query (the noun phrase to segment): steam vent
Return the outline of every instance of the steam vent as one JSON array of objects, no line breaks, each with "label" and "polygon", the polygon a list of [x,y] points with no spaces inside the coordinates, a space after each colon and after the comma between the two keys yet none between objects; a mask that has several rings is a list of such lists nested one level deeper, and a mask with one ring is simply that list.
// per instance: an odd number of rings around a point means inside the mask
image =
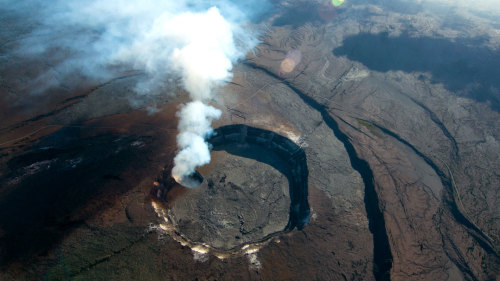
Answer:
[{"label": "steam vent", "polygon": [[183,196],[177,199],[169,214],[169,220],[178,231],[189,241],[195,244],[208,245],[212,248],[224,251],[238,250],[244,244],[260,242],[276,234],[292,230],[296,227],[300,229],[307,224],[310,214],[308,200],[308,171],[304,151],[292,141],[273,132],[244,125],[228,125],[215,130],[214,135],[207,141],[213,146],[212,161],[207,167],[203,167],[200,172],[204,177],[202,184],[196,188],[190,190]]}]

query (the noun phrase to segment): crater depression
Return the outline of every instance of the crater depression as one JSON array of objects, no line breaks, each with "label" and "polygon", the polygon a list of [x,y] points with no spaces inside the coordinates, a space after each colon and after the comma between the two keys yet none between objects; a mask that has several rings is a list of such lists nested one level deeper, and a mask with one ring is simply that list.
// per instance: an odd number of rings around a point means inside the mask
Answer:
[{"label": "crater depression", "polygon": [[222,251],[236,250],[244,244],[262,242],[276,234],[292,230],[296,227],[302,229],[308,221],[310,213],[307,198],[307,187],[308,173],[305,152],[291,140],[273,132],[244,125],[228,125],[216,129],[212,137],[207,140],[212,146],[212,162],[198,171],[204,176],[203,182],[197,188],[187,190],[184,195],[179,197],[169,210],[165,212],[167,222],[179,232],[182,239],[194,244],[204,245]]}]

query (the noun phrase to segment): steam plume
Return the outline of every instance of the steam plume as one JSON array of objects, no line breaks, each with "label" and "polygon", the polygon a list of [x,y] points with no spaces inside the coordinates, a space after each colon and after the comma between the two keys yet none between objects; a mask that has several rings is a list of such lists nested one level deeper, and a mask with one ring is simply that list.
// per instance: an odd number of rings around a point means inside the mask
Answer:
[{"label": "steam plume", "polygon": [[233,38],[233,33],[230,25],[220,14],[217,8],[212,7],[206,13],[186,13],[172,19],[170,23],[173,27],[182,27],[178,29],[172,29],[171,37],[176,38],[183,43],[184,47],[173,49],[172,58],[174,68],[181,72],[184,86],[194,101],[189,103],[178,113],[179,121],[177,142],[180,151],[174,159],[173,177],[179,181],[193,172],[197,166],[207,164],[210,160],[210,154],[208,146],[204,138],[212,132],[211,125],[212,120],[220,117],[221,111],[209,105],[203,103],[212,97],[214,87],[220,82],[230,77],[230,72],[232,65],[232,59],[237,58],[237,53]]},{"label": "steam plume", "polygon": [[173,178],[177,180],[194,172],[195,167],[210,163],[210,154],[208,146],[205,141],[205,137],[212,132],[211,125],[212,120],[220,117],[221,111],[211,106],[204,104],[199,101],[193,101],[184,106],[178,114],[180,118],[178,129],[180,133],[177,138],[177,142],[180,150],[174,160],[175,166],[172,171]]},{"label": "steam plume", "polygon": [[[122,67],[143,70],[146,78],[136,84],[135,90],[139,95],[164,94],[164,89],[171,83],[168,77],[180,77],[183,87],[188,91],[192,101],[182,107],[177,115],[180,119],[178,140],[179,154],[174,158],[175,166],[172,172],[177,180],[193,172],[197,166],[204,165],[210,161],[210,153],[204,138],[212,132],[211,122],[220,117],[221,112],[207,103],[213,98],[214,90],[223,80],[230,79],[232,64],[257,44],[255,37],[242,27],[242,23],[247,21],[250,16],[247,12],[251,11],[255,15],[255,9],[265,9],[265,0],[257,0],[234,3],[228,0],[196,1],[171,1],[149,0],[140,1],[114,0],[109,1],[87,0],[66,1],[62,0],[47,1],[35,0],[18,1],[6,0],[4,7],[11,14],[17,14],[19,19],[29,19],[35,27],[20,43],[15,55],[39,57],[57,54],[53,60],[54,70],[63,76],[78,73],[88,78],[101,80],[111,77],[113,70]],[[51,83],[42,73],[40,80],[50,87],[58,81]],[[239,7],[247,8],[244,14]],[[37,89],[44,88],[37,85]]]}]

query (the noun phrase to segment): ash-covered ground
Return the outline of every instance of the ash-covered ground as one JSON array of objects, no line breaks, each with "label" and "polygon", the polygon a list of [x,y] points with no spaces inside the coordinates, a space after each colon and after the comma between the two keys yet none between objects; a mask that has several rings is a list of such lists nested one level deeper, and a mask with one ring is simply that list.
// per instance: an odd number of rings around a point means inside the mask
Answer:
[{"label": "ash-covered ground", "polygon": [[[164,186],[176,151],[177,111],[189,98],[175,76],[157,95],[137,95],[136,86],[147,74],[131,66],[117,66],[112,76],[97,80],[81,74],[63,75],[56,66],[65,54],[56,49],[44,56],[26,59],[15,52],[37,24],[3,8],[0,12],[0,280],[416,280],[499,280],[500,123],[499,104],[500,26],[498,4],[483,1],[473,5],[459,1],[346,1],[334,8],[329,1],[271,1],[266,11],[247,28],[260,30],[260,44],[233,67],[231,81],[227,81],[209,103],[222,111],[222,117],[213,124],[215,128],[237,123],[268,130],[290,139],[304,151],[307,160],[310,221],[304,228],[285,231],[290,215],[289,175],[270,152],[258,149],[252,152],[260,157],[242,157],[224,150],[212,151],[213,162],[199,169],[205,178],[201,187],[189,190],[180,186]],[[156,202],[172,212],[180,232],[176,236],[165,230],[151,202]],[[227,251],[223,256],[193,250],[190,244],[179,243],[181,237]],[[232,248],[260,240],[269,235],[274,237],[254,251],[231,253]]]}]

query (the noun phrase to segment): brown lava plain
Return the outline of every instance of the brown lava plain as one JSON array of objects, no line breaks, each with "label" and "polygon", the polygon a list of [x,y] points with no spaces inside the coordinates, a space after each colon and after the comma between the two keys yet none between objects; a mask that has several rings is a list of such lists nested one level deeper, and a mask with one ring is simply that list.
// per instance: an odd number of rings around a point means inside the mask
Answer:
[{"label": "brown lava plain", "polygon": [[[397,1],[361,1],[325,11],[322,1],[273,1],[275,10],[255,24],[263,33],[257,49],[233,67],[233,80],[218,89],[221,94],[210,103],[224,112],[214,128],[237,124],[274,132],[301,149],[307,169],[307,206],[309,222],[303,227],[285,230],[294,218],[289,169],[273,154],[241,143],[212,151],[213,162],[199,169],[205,178],[202,186],[189,190],[169,180],[169,170],[176,151],[177,118],[174,113],[188,100],[186,92],[175,85],[165,93],[138,104],[134,87],[144,74],[135,70],[124,71],[105,81],[90,82],[79,76],[67,85],[56,86],[33,98],[21,82],[34,80],[40,72],[49,71],[50,63],[11,60],[8,55],[27,27],[20,26],[11,33],[0,31],[0,118],[0,280],[500,280],[500,145],[498,65],[499,33],[488,20],[467,13],[469,20],[481,20],[478,26],[463,20],[459,26],[436,13],[424,12],[417,2],[411,10],[403,11]],[[171,211],[179,230],[188,240],[226,250],[270,236],[274,237],[256,251],[223,257],[197,252],[164,231],[152,201]],[[290,52],[301,53],[301,61],[283,72],[280,65]],[[21,24],[2,17],[0,23],[8,27]],[[430,56],[427,45],[439,49],[441,56]],[[245,147],[249,151],[247,156],[234,152]],[[424,48],[405,48],[409,44]]]}]

